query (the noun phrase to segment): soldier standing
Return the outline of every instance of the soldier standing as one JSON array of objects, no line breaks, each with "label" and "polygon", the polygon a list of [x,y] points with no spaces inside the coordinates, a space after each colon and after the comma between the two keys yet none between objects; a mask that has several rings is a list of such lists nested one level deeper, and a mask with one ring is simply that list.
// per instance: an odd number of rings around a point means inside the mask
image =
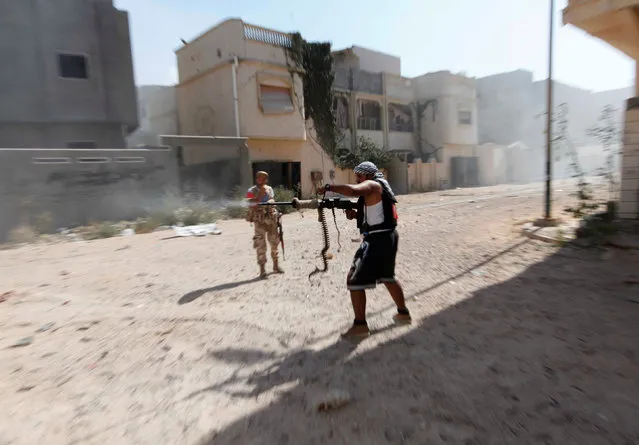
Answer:
[{"label": "soldier standing", "polygon": [[[266,254],[267,250],[266,241],[267,238],[270,245],[274,273],[283,273],[283,271],[279,266],[278,259],[278,245],[280,241],[280,237],[278,231],[278,221],[281,216],[276,207],[272,206],[263,206],[251,205],[246,220],[254,224],[254,230],[253,245],[257,252],[257,260],[260,267],[260,278],[266,278]],[[267,185],[269,174],[263,171],[256,172],[256,184],[247,191],[247,199],[252,203],[257,203],[274,202],[274,193],[273,188]]]}]

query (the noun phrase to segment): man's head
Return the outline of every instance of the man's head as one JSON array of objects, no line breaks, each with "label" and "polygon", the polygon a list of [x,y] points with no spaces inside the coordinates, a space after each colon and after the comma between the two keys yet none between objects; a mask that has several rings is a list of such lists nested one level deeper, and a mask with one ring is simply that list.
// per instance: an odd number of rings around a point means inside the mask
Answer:
[{"label": "man's head", "polygon": [[363,181],[372,179],[378,176],[379,172],[378,168],[371,162],[367,161],[361,163],[353,169],[356,176],[356,182],[359,183],[363,182]]},{"label": "man's head", "polygon": [[267,172],[263,171],[258,171],[256,174],[256,184],[261,186],[266,184],[268,181],[269,176]]}]

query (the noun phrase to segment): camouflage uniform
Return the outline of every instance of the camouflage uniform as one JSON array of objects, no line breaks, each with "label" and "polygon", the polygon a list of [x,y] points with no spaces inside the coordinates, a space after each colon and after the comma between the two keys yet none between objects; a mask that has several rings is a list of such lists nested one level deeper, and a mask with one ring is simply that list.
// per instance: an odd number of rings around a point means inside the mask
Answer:
[{"label": "camouflage uniform", "polygon": [[[271,248],[271,255],[274,267],[278,267],[278,246],[280,239],[278,229],[278,223],[279,213],[276,207],[270,206],[264,206],[262,207],[257,206],[249,208],[248,221],[254,223],[254,230],[253,245],[257,252],[257,259],[258,263],[262,268],[267,262],[266,256],[267,250],[266,241],[267,237]],[[266,196],[260,201],[264,202],[275,199],[273,189],[269,186],[265,184]],[[256,185],[249,189],[248,194],[258,197],[259,189]]]}]

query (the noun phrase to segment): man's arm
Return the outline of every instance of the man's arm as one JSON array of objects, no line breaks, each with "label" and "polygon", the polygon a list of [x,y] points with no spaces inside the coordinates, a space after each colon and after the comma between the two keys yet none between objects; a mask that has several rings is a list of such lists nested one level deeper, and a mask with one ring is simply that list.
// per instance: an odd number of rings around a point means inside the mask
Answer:
[{"label": "man's arm", "polygon": [[376,182],[371,180],[367,180],[359,184],[330,185],[330,191],[343,195],[353,197],[366,196],[376,192],[380,191],[381,186]]},{"label": "man's arm", "polygon": [[265,193],[267,196],[267,202],[275,202],[275,200],[274,191],[272,187],[268,186],[265,192]]}]

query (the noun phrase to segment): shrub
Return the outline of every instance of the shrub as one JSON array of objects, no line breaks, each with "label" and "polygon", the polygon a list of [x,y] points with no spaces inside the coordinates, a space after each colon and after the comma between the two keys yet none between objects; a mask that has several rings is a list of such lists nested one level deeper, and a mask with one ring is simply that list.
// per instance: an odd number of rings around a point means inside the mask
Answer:
[{"label": "shrub", "polygon": [[240,204],[232,204],[227,206],[225,210],[225,214],[228,218],[233,219],[245,219],[248,214],[248,207]]},{"label": "shrub", "polygon": [[117,236],[120,232],[120,230],[110,222],[104,222],[100,223],[94,223],[89,226],[83,234],[83,238],[89,240],[104,239],[113,237]]},{"label": "shrub", "polygon": [[54,220],[53,216],[51,212],[42,212],[33,218],[33,222],[32,225],[34,230],[38,233],[42,234],[49,233],[53,232],[54,226]]},{"label": "shrub", "polygon": [[34,229],[27,225],[17,227],[11,230],[8,235],[8,239],[11,244],[17,244],[32,243],[38,240],[38,233]]},{"label": "shrub", "polygon": [[151,233],[157,228],[163,225],[160,221],[151,217],[147,217],[149,218],[138,219],[134,226],[134,230],[136,234],[146,234]]},{"label": "shrub", "polygon": [[[280,202],[289,202],[293,200],[296,196],[295,191],[286,188],[282,186],[277,186],[274,190],[275,201]],[[279,209],[282,213],[286,214],[294,211],[293,206],[280,206]]]}]

